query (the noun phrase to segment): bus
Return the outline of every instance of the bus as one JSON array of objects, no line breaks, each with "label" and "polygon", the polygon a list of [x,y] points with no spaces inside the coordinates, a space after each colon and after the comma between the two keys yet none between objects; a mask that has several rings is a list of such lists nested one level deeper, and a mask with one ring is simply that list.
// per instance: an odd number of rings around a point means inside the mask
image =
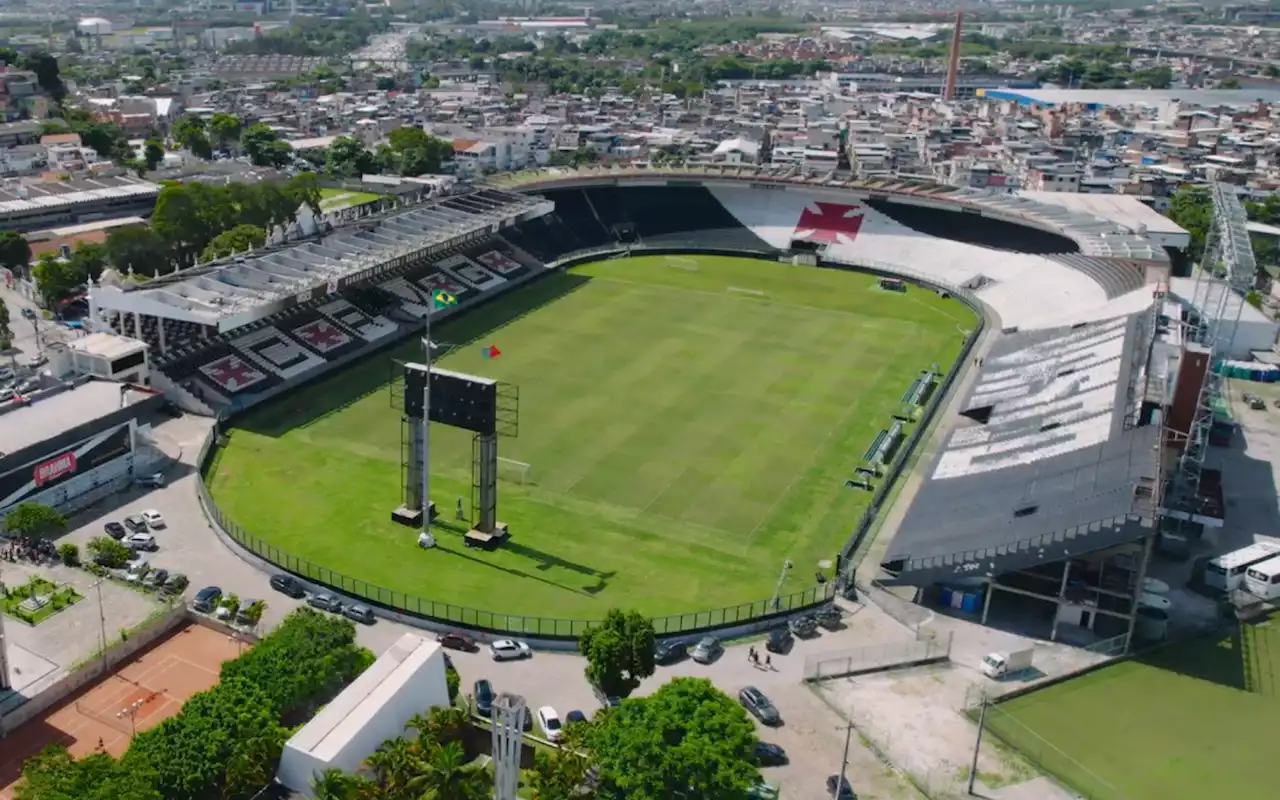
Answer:
[{"label": "bus", "polygon": [[1270,600],[1280,596],[1280,556],[1277,556],[1247,568],[1245,580],[1245,590],[1251,594],[1263,600]]},{"label": "bus", "polygon": [[1244,581],[1246,572],[1250,567],[1272,558],[1280,554],[1280,543],[1266,542],[1258,542],[1248,546],[1216,557],[1209,562],[1205,569],[1204,581],[1208,587],[1224,591],[1232,591],[1240,588]]}]

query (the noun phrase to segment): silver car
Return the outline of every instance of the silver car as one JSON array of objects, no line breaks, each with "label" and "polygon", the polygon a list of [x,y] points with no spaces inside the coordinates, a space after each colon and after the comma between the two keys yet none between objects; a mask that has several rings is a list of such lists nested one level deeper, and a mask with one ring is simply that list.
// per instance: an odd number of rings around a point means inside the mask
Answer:
[{"label": "silver car", "polygon": [[713,636],[706,636],[699,640],[690,653],[691,657],[695,662],[703,664],[708,664],[714,661],[723,651],[723,647],[719,639]]}]

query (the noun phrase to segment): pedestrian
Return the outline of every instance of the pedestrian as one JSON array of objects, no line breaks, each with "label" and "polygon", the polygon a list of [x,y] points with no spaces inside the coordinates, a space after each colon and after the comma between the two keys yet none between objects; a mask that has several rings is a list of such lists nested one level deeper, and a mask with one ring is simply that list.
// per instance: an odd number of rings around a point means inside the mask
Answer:
[{"label": "pedestrian", "polygon": [[97,750],[101,752],[101,751],[105,751],[105,746],[103,738],[99,737],[97,746]]},{"label": "pedestrian", "polygon": [[766,654],[765,665],[767,669],[772,669],[771,660],[771,655]]},{"label": "pedestrian", "polygon": [[748,657],[750,663],[756,663],[757,659],[756,651],[754,647],[750,647]]}]

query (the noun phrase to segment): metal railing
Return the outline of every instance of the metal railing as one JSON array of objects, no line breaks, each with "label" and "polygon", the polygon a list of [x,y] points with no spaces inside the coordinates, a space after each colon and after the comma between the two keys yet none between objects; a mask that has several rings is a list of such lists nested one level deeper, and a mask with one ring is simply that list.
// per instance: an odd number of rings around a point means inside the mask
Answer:
[{"label": "metal railing", "polygon": [[860,673],[925,663],[949,658],[953,635],[948,631],[943,637],[921,636],[914,640],[869,645],[848,650],[817,654],[806,657],[804,668],[804,680],[809,681],[823,680]]},{"label": "metal railing", "polygon": [[[216,434],[211,434],[201,458],[201,478],[197,483],[201,504],[212,521],[234,541],[254,555],[281,569],[354,598],[391,610],[436,622],[503,634],[555,639],[575,639],[599,620],[545,617],[488,611],[459,604],[434,600],[395,590],[362,580],[291,554],[245,530],[219,509],[208,491],[204,466],[215,451],[212,442]],[[652,621],[657,635],[666,636],[699,632],[753,623],[804,611],[831,602],[836,594],[835,583],[829,582],[792,594],[714,609],[655,617]]]}]

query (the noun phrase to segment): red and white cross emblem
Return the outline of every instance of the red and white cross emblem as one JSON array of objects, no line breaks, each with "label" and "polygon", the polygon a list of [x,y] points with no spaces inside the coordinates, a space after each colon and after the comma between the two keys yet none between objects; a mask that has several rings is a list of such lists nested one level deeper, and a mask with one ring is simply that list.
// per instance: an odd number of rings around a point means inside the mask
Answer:
[{"label": "red and white cross emblem", "polygon": [[322,320],[318,320],[312,323],[299,327],[296,332],[305,342],[321,352],[326,352],[343,345],[350,341],[349,337],[336,327]]},{"label": "red and white cross emblem", "polygon": [[226,390],[234,391],[245,388],[264,379],[265,375],[235,356],[228,356],[201,367],[202,371]]},{"label": "red and white cross emblem", "polygon": [[849,205],[821,202],[815,202],[803,209],[794,229],[793,236],[800,239],[831,244],[839,244],[842,236],[851,242],[859,233],[864,217],[863,209],[856,205]]}]

